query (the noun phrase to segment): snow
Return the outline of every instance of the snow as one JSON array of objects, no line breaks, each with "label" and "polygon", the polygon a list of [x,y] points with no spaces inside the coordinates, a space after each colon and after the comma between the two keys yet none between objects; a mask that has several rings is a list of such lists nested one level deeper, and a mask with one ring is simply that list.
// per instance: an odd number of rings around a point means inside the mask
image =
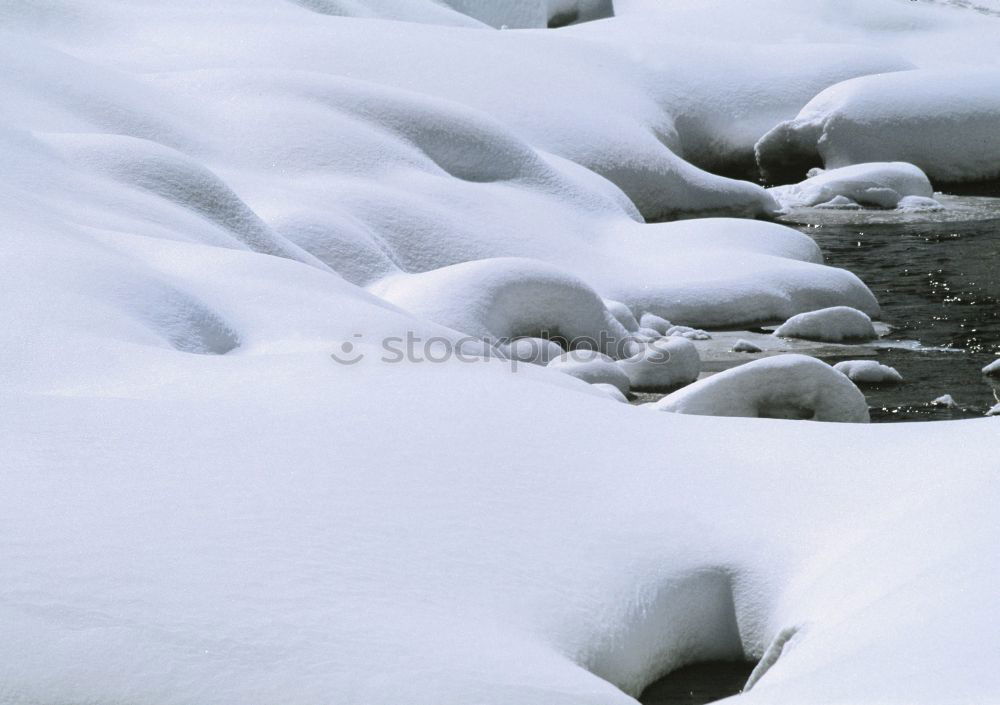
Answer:
[{"label": "snow", "polygon": [[788,419],[864,423],[869,421],[868,407],[864,396],[847,376],[815,358],[796,354],[787,354],[755,360],[729,369],[690,385],[668,395],[655,404],[659,410],[682,414]]},{"label": "snow", "polygon": [[994,138],[1000,128],[1000,71],[965,69],[907,71],[861,76],[834,85],[817,94],[795,117],[774,127],[755,146],[758,162],[767,173],[784,174],[802,165],[813,166],[821,161],[829,170],[872,162],[908,162],[920,168],[935,182],[966,182],[1000,178],[1000,143]]},{"label": "snow", "polygon": [[872,340],[878,336],[869,316],[863,312],[846,306],[837,306],[803,313],[792,317],[774,331],[775,336],[832,342]]},{"label": "snow", "polygon": [[565,352],[561,346],[552,340],[541,338],[524,337],[513,340],[508,343],[502,343],[499,348],[503,355],[512,360],[542,365],[546,365],[551,361]]},{"label": "snow", "polygon": [[892,163],[867,163],[828,170],[816,169],[809,171],[809,178],[798,184],[771,188],[770,191],[784,208],[811,207],[829,207],[844,208],[858,205],[888,209],[900,207],[915,208],[939,205],[932,199],[933,189],[925,174],[918,168],[910,164],[896,162]]},{"label": "snow", "polygon": [[[607,2],[374,0],[62,1],[3,3],[0,208],[4,327],[0,327],[0,554],[1,702],[153,705],[351,703],[574,705],[627,702],[652,680],[691,660],[781,654],[745,697],[748,702],[988,703],[1000,689],[993,658],[1000,619],[996,601],[996,435],[992,420],[883,428],[660,414],[620,403],[629,379],[617,345],[636,345],[643,313],[698,331],[846,305],[877,316],[877,300],[854,274],[826,266],[810,237],[775,223],[721,217],[655,222],[668,217],[771,215],[778,204],[759,184],[709,173],[744,174],[758,139],[831,85],[859,76],[914,68],[963,73],[962,64],[997,62],[995,18],[935,3],[672,0],[655,8],[621,0],[623,16],[548,30],[544,25],[605,15]],[[678,391],[692,399],[715,387],[726,408],[779,416],[859,408],[855,388],[827,365],[781,356],[719,374]],[[579,366],[603,371],[616,391],[537,364],[559,352],[545,334],[616,353]],[[643,335],[683,357],[704,341],[660,337],[659,322]]]},{"label": "snow", "polygon": [[1000,359],[998,359],[985,366],[982,370],[982,374],[989,376],[995,376],[1000,375]]},{"label": "snow", "polygon": [[547,368],[572,376],[590,384],[599,385],[611,385],[624,394],[628,392],[630,387],[630,378],[623,369],[616,365],[614,359],[595,350],[578,349],[569,351],[553,359],[547,364]]},{"label": "snow", "polygon": [[732,352],[754,353],[758,353],[762,352],[762,348],[755,344],[744,339],[739,339],[732,347]]},{"label": "snow", "polygon": [[642,314],[639,320],[639,325],[644,329],[648,329],[662,336],[666,336],[673,325],[667,320],[649,312]]},{"label": "snow", "polygon": [[903,382],[903,377],[896,369],[873,360],[850,360],[838,362],[833,368],[844,374],[857,384],[894,384]]},{"label": "snow", "polygon": [[950,394],[945,394],[934,399],[931,403],[932,406],[951,408],[955,409],[959,408],[959,404],[955,400]]},{"label": "snow", "polygon": [[642,345],[640,350],[630,357],[618,361],[618,365],[626,374],[632,389],[641,390],[658,390],[671,389],[696,381],[701,370],[701,360],[695,345],[684,337],[667,337]]}]

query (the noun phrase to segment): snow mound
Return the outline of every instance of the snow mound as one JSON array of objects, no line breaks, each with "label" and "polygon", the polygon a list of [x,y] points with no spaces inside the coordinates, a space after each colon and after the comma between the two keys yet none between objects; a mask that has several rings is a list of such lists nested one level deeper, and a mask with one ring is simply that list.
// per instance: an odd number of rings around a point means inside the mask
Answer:
[{"label": "snow mound", "polygon": [[592,388],[605,393],[610,398],[620,402],[628,403],[628,397],[615,385],[608,383],[598,383],[592,384]]},{"label": "snow mound", "polygon": [[[775,187],[769,190],[784,208],[810,207],[849,208],[856,204],[887,209],[898,208],[905,197],[918,197],[932,201],[933,189],[925,174],[915,165],[899,162],[889,163],[866,163],[828,170],[815,169],[809,172],[809,178],[798,184]],[[908,201],[906,205],[911,208],[917,205],[914,201]]]},{"label": "snow mound", "polygon": [[834,365],[834,369],[844,374],[857,384],[895,384],[904,382],[902,375],[896,369],[873,360],[854,360],[840,362]]},{"label": "snow mound", "polygon": [[609,384],[624,394],[628,392],[630,387],[630,380],[628,376],[616,363],[614,359],[597,351],[580,349],[567,352],[555,358],[548,363],[547,367],[569,375],[591,384]]},{"label": "snow mound", "polygon": [[602,298],[582,281],[551,265],[522,258],[496,258],[462,263],[419,274],[400,274],[391,276],[371,286],[372,291],[387,300],[436,322],[472,336],[497,342],[522,337],[564,338],[573,347],[593,348],[616,356],[628,333],[604,305]]},{"label": "snow mound", "polygon": [[991,409],[987,411],[986,415],[992,417],[1000,416],[1000,403],[996,404]]},{"label": "snow mound", "polygon": [[648,312],[641,315],[639,321],[641,328],[648,329],[656,332],[661,336],[666,336],[672,325],[668,320],[654,314]]},{"label": "snow mound", "polygon": [[641,326],[630,309],[623,303],[605,298],[604,303],[609,311],[628,332],[636,332]]},{"label": "snow mound", "polygon": [[649,390],[659,390],[670,389],[693,382],[697,379],[701,369],[701,360],[696,347],[690,340],[682,337],[672,337],[660,339],[642,346],[641,350],[629,358],[617,361],[618,367],[626,373],[632,389]]},{"label": "snow mound", "polygon": [[877,334],[869,316],[863,312],[847,306],[837,306],[798,314],[790,318],[774,332],[776,336],[828,342],[857,341],[871,340],[877,338]]},{"label": "snow mound", "polygon": [[671,326],[667,331],[666,335],[672,337],[681,337],[689,339],[702,341],[711,339],[711,335],[704,330],[695,328],[688,326]]},{"label": "snow mound", "polygon": [[956,401],[953,396],[949,394],[940,396],[931,401],[931,405],[937,407],[942,407],[952,409],[956,409],[960,408],[959,404]]},{"label": "snow mound", "polygon": [[982,374],[989,376],[1000,376],[1000,358],[982,368]]},{"label": "snow mound", "polygon": [[565,352],[559,344],[551,340],[540,338],[526,337],[516,339],[507,343],[500,343],[498,347],[503,356],[511,360],[546,366],[551,361]]},{"label": "snow mound", "polygon": [[760,359],[729,369],[690,385],[665,397],[655,405],[660,410],[683,414],[772,418],[863,423],[869,422],[868,406],[864,396],[846,376],[816,358],[795,354],[789,354]]},{"label": "snow mound", "polygon": [[733,352],[756,353],[762,352],[761,348],[755,344],[740,338],[733,346],[732,349]]},{"label": "snow mound", "polygon": [[781,123],[761,138],[755,147],[758,163],[771,180],[785,180],[782,175],[799,174],[821,162],[829,169],[872,162],[907,162],[920,168],[934,182],[967,182],[1000,178],[1000,140],[995,139],[1000,129],[1000,70],[955,69],[902,71],[858,77],[830,86],[806,104],[795,118]]}]

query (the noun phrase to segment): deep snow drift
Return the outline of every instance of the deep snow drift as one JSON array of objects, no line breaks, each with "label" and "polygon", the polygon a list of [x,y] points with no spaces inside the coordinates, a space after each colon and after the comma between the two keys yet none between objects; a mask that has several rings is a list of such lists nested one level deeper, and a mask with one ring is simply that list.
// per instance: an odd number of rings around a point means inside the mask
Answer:
[{"label": "deep snow drift", "polygon": [[[878,301],[854,274],[825,266],[811,238],[774,223],[718,217],[647,223],[675,216],[767,216],[779,206],[760,184],[719,175],[745,174],[761,138],[835,83],[892,71],[951,71],[1000,57],[998,19],[939,3],[754,0],[621,0],[621,17],[571,24],[608,13],[600,0],[218,0],[48,1],[1,3],[0,204],[4,327],[0,327],[0,626],[0,702],[183,705],[354,703],[552,705],[625,703],[660,674],[697,659],[755,657],[794,634],[744,700],[765,703],[963,703],[995,700],[997,609],[997,421],[886,428],[658,413],[621,403],[620,388],[663,370],[645,364],[660,344],[686,359],[684,382],[698,373],[690,350],[703,327],[785,320],[800,313],[844,305],[877,317]],[[822,363],[781,356],[755,364],[773,383],[745,369],[679,390],[693,399],[705,388],[780,389],[791,365],[795,398],[761,402],[764,415],[825,416],[829,404],[861,421],[864,401],[847,378]],[[576,338],[597,340],[613,391],[543,366]]]}]

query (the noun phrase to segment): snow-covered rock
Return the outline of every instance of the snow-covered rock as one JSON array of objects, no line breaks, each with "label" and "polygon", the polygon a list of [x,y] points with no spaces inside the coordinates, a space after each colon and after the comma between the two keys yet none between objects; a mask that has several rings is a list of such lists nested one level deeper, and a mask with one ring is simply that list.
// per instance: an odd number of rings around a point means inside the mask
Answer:
[{"label": "snow-covered rock", "polygon": [[982,374],[989,376],[1000,376],[1000,359],[994,361],[982,368]]},{"label": "snow-covered rock", "polygon": [[640,325],[642,328],[651,329],[663,336],[667,335],[672,325],[668,320],[654,314],[646,312],[640,318]]},{"label": "snow-covered rock", "polygon": [[933,189],[929,181],[922,171],[911,164],[896,162],[892,163],[867,163],[827,170],[816,169],[809,172],[809,178],[798,184],[775,187],[769,190],[783,207],[788,208],[819,206],[829,208],[842,208],[858,205],[889,209],[904,205],[909,208],[917,207],[922,202],[910,200],[903,204],[906,197],[918,197],[932,201]]},{"label": "snow-covered rock", "polygon": [[640,325],[631,310],[623,303],[616,301],[605,299],[604,304],[609,311],[627,331],[632,332],[639,330]]},{"label": "snow-covered rock", "polygon": [[741,338],[733,344],[733,352],[741,352],[754,353],[763,352],[760,346],[752,343],[748,340],[744,340]]},{"label": "snow-covered rock", "polygon": [[992,417],[1000,416],[1000,402],[989,409],[986,415]]},{"label": "snow-covered rock", "polygon": [[763,351],[758,345],[740,338],[733,346],[732,349],[733,352],[753,353],[759,353]]},{"label": "snow-covered rock", "polygon": [[680,336],[660,339],[645,345],[634,355],[617,363],[627,376],[633,389],[648,390],[659,390],[670,389],[693,382],[697,379],[701,369],[701,360],[696,347],[691,341]]},{"label": "snow-covered rock", "polygon": [[840,362],[834,365],[834,369],[844,374],[857,384],[898,384],[904,381],[902,375],[894,368],[880,363],[874,360],[851,360]]},{"label": "snow-covered rock", "polygon": [[692,340],[698,340],[702,341],[711,339],[711,335],[704,330],[686,326],[671,326],[667,331],[666,335],[672,337],[683,337]]},{"label": "snow-covered rock", "polygon": [[876,338],[877,334],[869,316],[863,312],[846,306],[838,306],[803,313],[793,316],[774,331],[775,336],[828,342],[863,341]]},{"label": "snow-covered rock", "polygon": [[507,358],[515,361],[541,365],[546,365],[551,361],[565,352],[559,344],[551,340],[542,338],[525,337],[513,340],[508,343],[502,343],[498,346],[502,354]]},{"label": "snow-covered rock", "polygon": [[591,384],[610,384],[624,394],[628,392],[630,387],[630,380],[628,376],[616,363],[613,358],[597,351],[591,350],[578,349],[569,351],[553,359],[548,363],[547,367],[569,375]]},{"label": "snow-covered rock", "polygon": [[619,387],[609,383],[595,383],[590,386],[595,389],[599,390],[611,398],[619,402],[628,403],[628,397],[621,391]]},{"label": "snow-covered rock", "polygon": [[796,354],[789,354],[759,359],[724,371],[690,385],[665,397],[657,403],[657,409],[682,414],[753,417],[865,423],[869,421],[868,407],[864,396],[845,375],[815,358]]},{"label": "snow-covered rock", "polygon": [[942,407],[952,409],[958,409],[960,406],[953,397],[953,396],[949,394],[940,396],[931,401],[931,405],[937,407]]},{"label": "snow-covered rock", "polygon": [[964,182],[1000,178],[1000,143],[995,138],[1000,128],[1000,71],[956,68],[947,70],[919,70],[884,73],[850,79],[827,88],[806,104],[794,119],[781,123],[760,139],[755,148],[759,164],[765,172],[781,175],[821,163],[830,169],[872,162],[908,162],[918,167],[936,182]]},{"label": "snow-covered rock", "polygon": [[400,274],[382,280],[370,288],[384,299],[463,333],[489,340],[502,340],[520,337],[543,337],[558,336],[570,341],[572,347],[591,347],[613,355],[627,335],[627,331],[605,307],[601,297],[580,280],[550,265],[520,258],[501,258],[462,263],[419,274]]}]

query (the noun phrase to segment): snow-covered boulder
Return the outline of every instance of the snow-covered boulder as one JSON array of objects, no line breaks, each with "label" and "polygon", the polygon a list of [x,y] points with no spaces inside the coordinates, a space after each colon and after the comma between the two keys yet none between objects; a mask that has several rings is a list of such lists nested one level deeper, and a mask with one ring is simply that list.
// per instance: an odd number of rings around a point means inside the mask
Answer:
[{"label": "snow-covered boulder", "polygon": [[755,353],[759,353],[763,350],[757,345],[744,339],[739,339],[732,347],[732,352]]},{"label": "snow-covered boulder", "polygon": [[[798,184],[775,187],[769,190],[784,208],[823,206],[833,208],[850,208],[858,205],[889,209],[898,207],[906,197],[917,197],[932,200],[933,189],[925,174],[916,165],[900,162],[887,163],[866,163],[828,170],[817,169],[809,171],[809,178]],[[901,205],[912,208],[919,203],[910,199]]]},{"label": "snow-covered boulder", "polygon": [[641,326],[630,309],[623,303],[615,300],[605,299],[604,304],[607,309],[626,330],[630,332],[637,331]]},{"label": "snow-covered boulder", "polygon": [[707,340],[711,339],[711,335],[704,330],[695,328],[688,326],[671,326],[667,331],[666,335],[673,337],[681,337],[693,340]]},{"label": "snow-covered boulder", "polygon": [[828,169],[871,162],[908,162],[919,167],[933,180],[943,182],[964,182],[1000,178],[1000,85],[1000,71],[967,69],[919,70],[882,73],[847,80],[824,89],[804,107],[794,119],[783,122],[762,137],[754,149],[761,169],[773,178],[801,172],[822,162]]},{"label": "snow-covered boulder", "polygon": [[623,393],[627,393],[630,387],[630,381],[628,376],[616,363],[614,359],[597,351],[580,349],[569,351],[555,358],[548,363],[547,367],[569,375],[591,384],[610,384]]},{"label": "snow-covered boulder", "polygon": [[844,374],[857,384],[898,384],[904,381],[902,376],[895,368],[880,363],[874,360],[851,360],[840,362],[834,365],[834,369]]},{"label": "snow-covered boulder", "polygon": [[559,344],[548,339],[533,337],[517,338],[507,343],[502,343],[498,346],[502,354],[509,359],[514,361],[542,365],[546,365],[551,361],[565,352]]},{"label": "snow-covered boulder", "polygon": [[603,392],[610,398],[623,403],[628,403],[628,397],[615,385],[607,383],[598,383],[592,384],[592,388]]},{"label": "snow-covered boulder", "polygon": [[998,359],[993,362],[989,364],[982,368],[982,374],[989,376],[1000,376],[1000,359]]},{"label": "snow-covered boulder", "polygon": [[868,407],[864,396],[846,376],[824,363],[809,356],[790,354],[759,359],[721,372],[668,395],[657,403],[657,409],[683,414],[773,418],[864,423],[869,421]]},{"label": "snow-covered boulder", "polygon": [[951,394],[945,394],[936,398],[930,402],[931,406],[952,409],[958,409],[960,406]]},{"label": "snow-covered boulder", "polygon": [[604,306],[601,297],[582,281],[554,266],[523,258],[496,258],[462,263],[418,274],[399,274],[388,277],[368,288],[383,298],[406,309],[466,334],[492,340],[504,340],[520,337],[559,336],[571,342],[573,347],[593,347],[614,355],[629,333]]},{"label": "snow-covered boulder", "polygon": [[657,315],[648,312],[642,314],[639,320],[641,327],[654,330],[662,336],[667,335],[669,330],[672,326],[671,322]]},{"label": "snow-covered boulder", "polygon": [[633,389],[664,390],[690,383],[697,379],[701,369],[701,361],[696,346],[684,337],[663,338],[643,346],[637,353],[630,357],[617,362],[618,367],[624,371]]},{"label": "snow-covered boulder", "polygon": [[878,336],[869,316],[863,312],[847,306],[837,306],[799,314],[790,318],[774,332],[776,336],[828,342],[857,341],[872,340]]}]

